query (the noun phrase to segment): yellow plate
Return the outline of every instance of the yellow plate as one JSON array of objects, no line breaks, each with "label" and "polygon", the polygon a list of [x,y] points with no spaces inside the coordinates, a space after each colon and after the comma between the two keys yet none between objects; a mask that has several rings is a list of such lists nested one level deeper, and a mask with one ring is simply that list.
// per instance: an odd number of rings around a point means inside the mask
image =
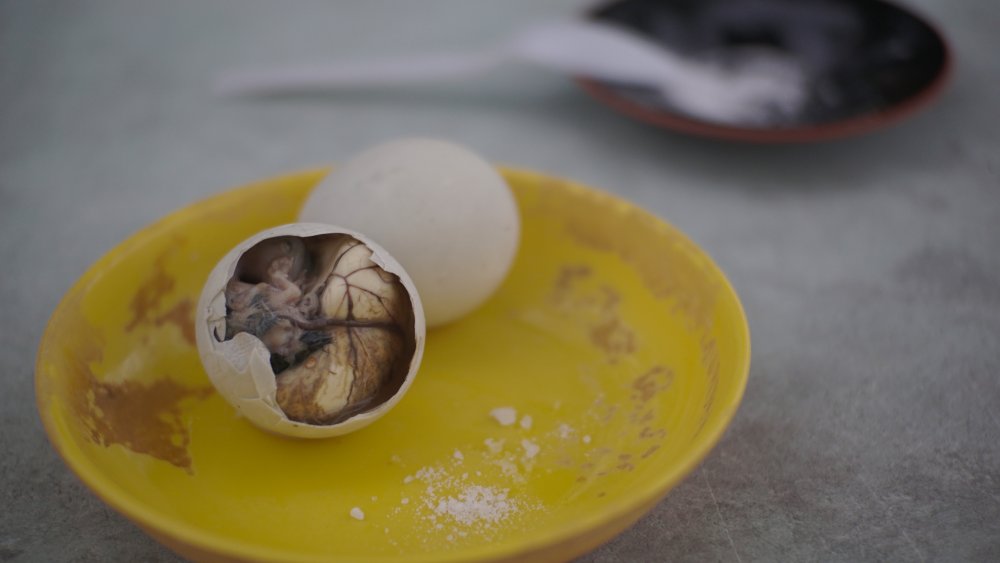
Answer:
[{"label": "yellow plate", "polygon": [[[632,205],[596,190],[532,173],[506,170],[523,215],[523,243],[509,279],[487,304],[462,322],[428,333],[424,363],[410,392],[393,411],[367,429],[341,438],[304,442],[265,434],[243,420],[211,388],[194,347],[193,307],[209,269],[237,242],[266,227],[293,221],[302,199],[326,172],[318,169],[233,190],[182,210],[138,232],[94,264],[57,306],[42,340],[35,373],[38,407],[51,441],[73,471],[101,498],[178,553],[197,560],[352,561],[548,561],[570,559],[613,537],[645,513],[703,459],[720,437],[740,402],[749,369],[748,327],[736,294],[711,260],[678,231]],[[504,427],[489,413],[500,406],[517,409],[517,422]]]}]

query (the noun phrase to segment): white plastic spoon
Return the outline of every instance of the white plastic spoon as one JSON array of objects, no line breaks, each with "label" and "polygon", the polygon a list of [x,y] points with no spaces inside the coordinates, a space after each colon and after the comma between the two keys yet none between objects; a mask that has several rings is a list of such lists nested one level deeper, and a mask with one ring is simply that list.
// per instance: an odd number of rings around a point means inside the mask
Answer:
[{"label": "white plastic spoon", "polygon": [[795,61],[787,56],[767,51],[757,51],[737,65],[725,65],[717,60],[701,61],[680,56],[634,33],[609,25],[581,20],[537,24],[513,35],[509,40],[497,47],[477,52],[422,54],[376,59],[343,61],[324,64],[236,71],[222,75],[216,83],[216,92],[222,95],[246,95],[325,91],[406,85],[472,77],[509,62],[527,63],[568,75],[641,85],[657,89],[677,107],[696,117],[723,122],[752,122],[777,113],[788,114],[797,111],[804,99],[804,76]]}]

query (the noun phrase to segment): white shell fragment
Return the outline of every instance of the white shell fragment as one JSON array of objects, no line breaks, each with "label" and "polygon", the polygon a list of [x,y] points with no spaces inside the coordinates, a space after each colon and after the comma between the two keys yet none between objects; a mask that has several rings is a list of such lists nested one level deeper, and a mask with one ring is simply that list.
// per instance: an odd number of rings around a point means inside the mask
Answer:
[{"label": "white shell fragment", "polygon": [[429,327],[440,326],[457,320],[477,308],[495,293],[505,279],[517,254],[521,225],[516,201],[510,187],[491,164],[465,147],[439,140],[415,138],[396,140],[368,149],[332,171],[310,194],[300,211],[299,220],[336,224],[363,232],[382,245],[408,270],[420,293]]},{"label": "white shell fragment", "polygon": [[382,248],[364,235],[348,229],[317,223],[296,223],[265,230],[240,243],[218,262],[205,284],[197,309],[196,339],[203,366],[219,393],[254,425],[279,434],[307,438],[320,438],[345,434],[370,424],[390,410],[411,386],[422,358],[425,335],[425,319],[419,295],[405,269]]}]

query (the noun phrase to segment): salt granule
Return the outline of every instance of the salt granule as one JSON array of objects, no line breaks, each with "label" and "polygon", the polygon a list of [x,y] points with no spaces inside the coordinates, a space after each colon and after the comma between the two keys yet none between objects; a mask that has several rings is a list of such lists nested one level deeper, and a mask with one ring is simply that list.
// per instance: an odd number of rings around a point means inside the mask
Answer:
[{"label": "salt granule", "polygon": [[501,426],[508,426],[514,423],[517,419],[517,410],[511,407],[499,407],[494,409],[490,412],[490,416],[494,418]]},{"label": "salt granule", "polygon": [[533,423],[533,418],[529,415],[525,415],[521,418],[520,425],[521,427],[527,430],[531,428]]},{"label": "salt granule", "polygon": [[[455,448],[445,463],[422,467],[403,479],[404,483],[418,481],[421,485],[406,497],[401,497],[399,503],[389,514],[411,513],[421,521],[423,530],[446,530],[450,542],[473,535],[487,539],[492,538],[496,528],[504,522],[522,512],[537,510],[538,504],[523,499],[510,497],[510,489],[475,481],[484,474],[480,471],[463,471],[463,462],[469,455],[484,456],[483,460],[499,468],[504,475],[518,482],[524,482],[517,459],[521,459],[527,471],[528,461],[539,453],[540,447],[529,439],[520,441],[523,452],[503,450],[505,441],[501,439],[485,438],[486,451],[476,448],[463,452]],[[504,426],[519,422],[526,428],[531,425],[531,417],[518,418],[514,408],[500,407],[489,414]]]},{"label": "salt granule", "polygon": [[530,459],[534,458],[540,451],[540,446],[526,439],[521,441],[521,444],[525,451],[525,458]]},{"label": "salt granule", "polygon": [[355,519],[361,521],[359,520],[364,520],[365,516],[364,512],[358,507],[353,507],[350,511],[350,516]]},{"label": "salt granule", "polygon": [[497,464],[500,468],[502,472],[505,476],[510,477],[517,479],[521,478],[517,465],[513,462],[508,459],[502,459],[497,462]]},{"label": "salt granule", "polygon": [[588,444],[591,442],[591,438],[590,435],[585,435],[582,437],[582,441],[586,444]]},{"label": "salt granule", "polygon": [[484,443],[487,447],[491,453],[497,454],[503,449],[504,440],[498,440],[491,438],[485,438]]},{"label": "salt granule", "polygon": [[465,488],[458,495],[440,499],[434,510],[437,514],[449,516],[459,523],[467,525],[482,521],[494,523],[504,520],[511,512],[515,508],[512,502],[507,498],[508,490],[476,485]]},{"label": "salt granule", "polygon": [[416,472],[416,478],[426,482],[443,478],[445,474],[445,470],[431,467],[424,467]]}]

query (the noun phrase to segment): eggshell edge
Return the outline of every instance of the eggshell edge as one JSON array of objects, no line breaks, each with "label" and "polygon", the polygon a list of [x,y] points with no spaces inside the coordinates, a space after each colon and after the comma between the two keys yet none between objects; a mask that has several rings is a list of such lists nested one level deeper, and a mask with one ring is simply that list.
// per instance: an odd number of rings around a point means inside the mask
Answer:
[{"label": "eggshell edge", "polygon": [[[413,383],[422,360],[426,333],[425,315],[417,288],[404,269],[386,250],[366,236],[353,230],[323,223],[291,223],[263,230],[239,243],[219,261],[208,276],[199,300],[195,324],[196,342],[203,367],[218,392],[245,417],[257,427],[276,434],[301,438],[322,438],[342,435],[361,429],[383,416],[399,402]],[[310,237],[324,234],[344,234],[355,238],[372,250],[372,261],[386,271],[396,275],[407,292],[413,305],[415,347],[406,376],[399,390],[380,406],[333,425],[314,425],[290,420],[280,409],[276,400],[276,379],[269,362],[270,353],[259,339],[247,333],[239,333],[230,340],[219,342],[212,334],[217,329],[224,332],[226,315],[225,288],[235,271],[239,258],[257,243],[278,236]]]}]

